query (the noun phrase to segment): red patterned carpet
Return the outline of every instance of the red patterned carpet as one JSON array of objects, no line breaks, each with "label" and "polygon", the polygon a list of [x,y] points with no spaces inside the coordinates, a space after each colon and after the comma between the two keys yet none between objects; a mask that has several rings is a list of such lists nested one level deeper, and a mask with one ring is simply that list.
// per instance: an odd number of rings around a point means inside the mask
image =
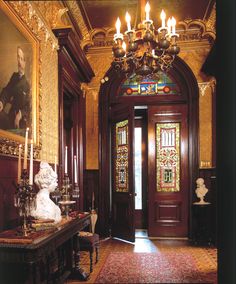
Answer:
[{"label": "red patterned carpet", "polygon": [[[188,241],[172,240],[150,240],[147,238],[136,238],[135,244],[127,243],[115,239],[101,240],[100,246],[99,259],[98,264],[94,264],[94,271],[90,274],[89,279],[85,282],[77,280],[70,280],[66,281],[67,284],[88,283],[166,283],[217,283],[217,249],[213,247],[206,247],[192,246]],[[88,252],[81,252],[81,267],[87,272],[89,272],[89,256]],[[95,254],[94,261],[95,263]]]},{"label": "red patterned carpet", "polygon": [[173,252],[157,253],[140,253],[118,252],[110,253],[104,265],[94,283],[216,283],[216,275],[212,274],[208,275],[205,273],[200,273],[194,259],[190,254]]}]

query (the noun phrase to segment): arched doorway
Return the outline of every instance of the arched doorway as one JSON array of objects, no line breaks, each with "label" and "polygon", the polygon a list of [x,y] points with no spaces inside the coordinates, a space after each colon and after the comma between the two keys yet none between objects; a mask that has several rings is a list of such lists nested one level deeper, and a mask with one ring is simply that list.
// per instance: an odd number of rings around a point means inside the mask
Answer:
[{"label": "arched doorway", "polygon": [[[133,150],[134,109],[145,105],[148,117],[147,132],[147,188],[147,224],[149,236],[184,237],[191,237],[191,215],[192,193],[198,169],[198,89],[197,82],[190,68],[180,58],[176,58],[172,68],[168,75],[176,84],[179,88],[179,92],[167,94],[156,90],[153,95],[144,96],[140,95],[132,96],[121,95],[124,78],[118,77],[111,69],[106,74],[109,78],[109,82],[101,87],[99,104],[100,118],[100,190],[99,194],[100,200],[100,216],[104,217],[100,226],[106,234],[134,241],[134,207]],[[129,180],[120,178],[123,183],[128,182],[125,191],[117,187],[117,181],[121,176],[125,177],[125,168],[120,167],[121,172],[116,175],[117,163],[113,158],[118,156],[114,151],[117,147],[114,129],[118,129],[117,136],[122,135],[120,130],[124,131],[122,122],[128,120],[128,146],[127,150],[130,154],[128,158],[129,168],[127,168]],[[169,152],[168,146],[173,146],[178,139],[176,151],[180,153],[178,165],[171,168],[160,166],[160,153]],[[165,142],[164,148],[160,149],[161,137],[173,137],[172,142]],[[171,191],[165,190],[170,185]],[[119,131],[119,122],[122,126]]]}]

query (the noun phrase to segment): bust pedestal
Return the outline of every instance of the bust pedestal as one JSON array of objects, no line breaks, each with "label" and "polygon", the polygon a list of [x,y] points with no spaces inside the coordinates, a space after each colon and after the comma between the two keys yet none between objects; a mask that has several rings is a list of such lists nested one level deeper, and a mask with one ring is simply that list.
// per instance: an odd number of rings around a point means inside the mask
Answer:
[{"label": "bust pedestal", "polygon": [[212,238],[211,217],[211,209],[212,207],[210,203],[195,203],[192,205],[193,213],[193,242],[196,244],[201,244],[205,245],[206,244],[210,245],[212,242]]}]

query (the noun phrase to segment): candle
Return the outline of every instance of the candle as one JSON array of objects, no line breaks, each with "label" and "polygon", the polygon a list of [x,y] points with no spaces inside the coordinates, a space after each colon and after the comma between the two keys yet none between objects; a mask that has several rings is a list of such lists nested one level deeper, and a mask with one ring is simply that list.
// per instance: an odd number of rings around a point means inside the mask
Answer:
[{"label": "candle", "polygon": [[149,15],[150,11],[150,7],[149,2],[147,2],[145,8],[146,17],[146,21],[149,21],[150,19]]},{"label": "candle", "polygon": [[176,21],[174,17],[172,17],[172,34],[175,34],[175,29]]},{"label": "candle", "polygon": [[77,184],[78,183],[77,170],[77,158],[75,154],[74,159],[74,183]]},{"label": "candle", "polygon": [[126,12],[126,16],[125,17],[127,24],[127,30],[128,32],[131,31],[131,25],[130,21],[131,23],[131,18],[128,12]]},{"label": "candle", "polygon": [[116,26],[116,34],[119,35],[120,35],[120,32],[121,22],[118,16],[115,26]]},{"label": "candle", "polygon": [[168,33],[170,36],[171,32],[172,20],[169,18],[167,22],[167,27]]},{"label": "candle", "polygon": [[33,185],[33,139],[31,139],[30,156],[30,163],[29,178],[29,184],[32,185]]},{"label": "candle", "polygon": [[24,158],[23,169],[27,169],[27,159],[28,145],[28,136],[29,128],[26,129],[25,139],[25,143],[24,154]]},{"label": "candle", "polygon": [[68,148],[66,145],[65,150],[65,174],[69,173],[68,172],[67,164],[67,160],[68,152],[67,154]]},{"label": "candle", "polygon": [[54,171],[57,175],[57,163],[56,165],[57,162],[56,157],[55,155],[54,167]]},{"label": "candle", "polygon": [[166,15],[163,9],[160,16],[161,17],[162,23],[162,28],[165,28],[165,21]]},{"label": "candle", "polygon": [[21,158],[22,150],[22,146],[20,143],[19,148],[18,163],[18,172],[17,179],[18,183],[20,183],[21,177]]}]

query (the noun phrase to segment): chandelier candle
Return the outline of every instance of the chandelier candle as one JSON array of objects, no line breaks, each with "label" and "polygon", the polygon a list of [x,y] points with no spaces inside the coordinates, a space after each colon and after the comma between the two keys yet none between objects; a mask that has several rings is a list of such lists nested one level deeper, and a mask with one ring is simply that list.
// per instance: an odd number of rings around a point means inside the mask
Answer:
[{"label": "chandelier candle", "polygon": [[130,32],[131,30],[131,25],[130,21],[131,23],[131,18],[128,12],[126,12],[126,16],[125,17],[127,24],[127,32]]},{"label": "chandelier candle", "polygon": [[165,10],[162,10],[161,15],[162,24],[162,28],[165,28],[165,23],[166,15],[164,11]]},{"label": "chandelier candle", "polygon": [[145,7],[146,19],[147,22],[150,21],[149,12],[150,14],[150,7],[149,2],[147,2]]}]

